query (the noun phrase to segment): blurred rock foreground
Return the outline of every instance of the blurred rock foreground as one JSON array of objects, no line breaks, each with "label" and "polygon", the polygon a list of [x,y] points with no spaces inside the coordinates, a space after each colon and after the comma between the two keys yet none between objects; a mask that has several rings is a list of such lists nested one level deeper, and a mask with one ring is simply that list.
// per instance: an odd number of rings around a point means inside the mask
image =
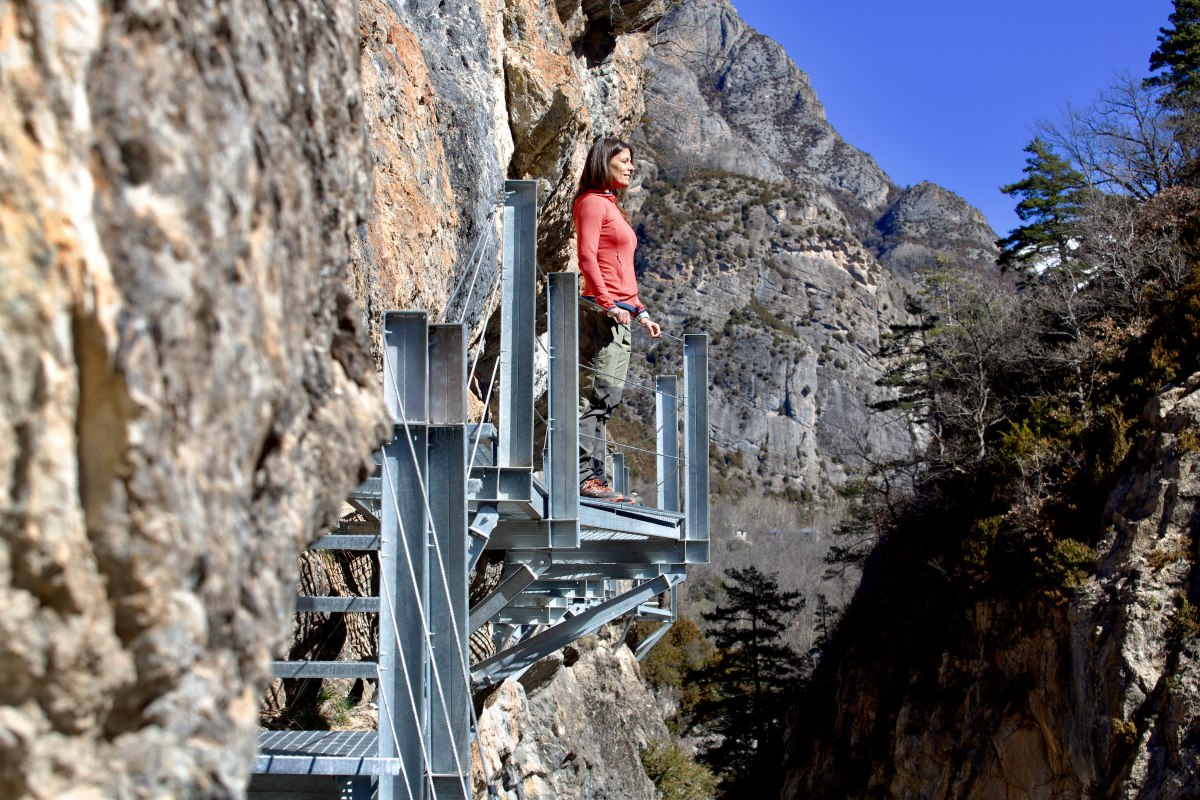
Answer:
[{"label": "blurred rock foreground", "polygon": [[0,797],[230,797],[240,792],[253,748],[255,710],[271,652],[285,635],[296,550],[333,516],[384,432],[372,365],[344,279],[356,230],[369,213],[371,181],[353,7],[321,3],[171,3],[9,2],[0,7],[0,176],[3,315],[0,319],[0,505],[4,534],[0,565],[4,612],[0,624]]}]

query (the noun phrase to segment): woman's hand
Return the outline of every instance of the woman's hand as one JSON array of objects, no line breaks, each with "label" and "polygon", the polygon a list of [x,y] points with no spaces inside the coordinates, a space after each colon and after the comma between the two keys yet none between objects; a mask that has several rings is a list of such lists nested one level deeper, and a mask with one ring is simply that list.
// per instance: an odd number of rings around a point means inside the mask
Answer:
[{"label": "woman's hand", "polygon": [[615,305],[606,310],[606,313],[621,324],[628,325],[632,319],[629,311],[618,306]]},{"label": "woman's hand", "polygon": [[661,334],[661,327],[647,316],[643,316],[639,321],[642,326],[646,329],[649,336],[655,339],[660,338]]}]

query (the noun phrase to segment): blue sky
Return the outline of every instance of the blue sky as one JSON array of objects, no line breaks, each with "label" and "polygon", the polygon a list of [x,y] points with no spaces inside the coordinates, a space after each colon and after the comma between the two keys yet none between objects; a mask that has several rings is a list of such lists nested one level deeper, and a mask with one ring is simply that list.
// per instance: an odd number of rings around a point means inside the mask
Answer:
[{"label": "blue sky", "polygon": [[1020,178],[1032,124],[1057,117],[1068,101],[1086,104],[1121,71],[1142,76],[1173,7],[1171,0],[892,0],[732,0],[742,17],[761,33],[781,43],[798,66],[808,74],[832,124],[848,142],[871,154],[900,186],[927,180],[946,186],[983,211],[1001,236],[1019,223],[1013,211],[1014,201],[997,189]]}]

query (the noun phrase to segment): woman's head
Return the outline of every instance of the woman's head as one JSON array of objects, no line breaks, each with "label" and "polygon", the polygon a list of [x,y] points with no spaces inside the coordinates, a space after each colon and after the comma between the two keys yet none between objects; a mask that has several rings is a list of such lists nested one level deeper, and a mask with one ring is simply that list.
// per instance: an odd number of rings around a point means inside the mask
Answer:
[{"label": "woman's head", "polygon": [[613,190],[620,194],[629,184],[633,169],[633,150],[627,143],[614,137],[604,137],[596,140],[589,151],[580,178],[577,196],[589,190]]}]

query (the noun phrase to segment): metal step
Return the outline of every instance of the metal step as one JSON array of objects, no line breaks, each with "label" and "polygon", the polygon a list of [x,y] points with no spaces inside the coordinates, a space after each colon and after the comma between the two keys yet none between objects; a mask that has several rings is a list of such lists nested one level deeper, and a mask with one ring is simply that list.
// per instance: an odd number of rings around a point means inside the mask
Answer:
[{"label": "metal step", "polygon": [[378,679],[378,671],[376,662],[357,661],[274,661],[273,666],[273,677],[282,679],[335,678]]},{"label": "metal step", "polygon": [[378,613],[380,609],[379,597],[348,596],[298,596],[295,600],[295,611],[300,612],[333,613]]},{"label": "metal step", "polygon": [[259,774],[315,775],[400,775],[400,759],[378,757],[378,734],[374,731],[261,731],[258,736],[258,755],[253,766],[253,772]]},{"label": "metal step", "polygon": [[585,531],[594,530],[635,534],[657,538],[678,539],[685,518],[684,514],[649,507],[600,501],[588,498],[580,501],[580,525]]},{"label": "metal step", "polygon": [[319,538],[309,546],[309,550],[326,550],[337,549],[359,551],[379,550],[381,538],[379,535],[356,535],[330,534]]}]

